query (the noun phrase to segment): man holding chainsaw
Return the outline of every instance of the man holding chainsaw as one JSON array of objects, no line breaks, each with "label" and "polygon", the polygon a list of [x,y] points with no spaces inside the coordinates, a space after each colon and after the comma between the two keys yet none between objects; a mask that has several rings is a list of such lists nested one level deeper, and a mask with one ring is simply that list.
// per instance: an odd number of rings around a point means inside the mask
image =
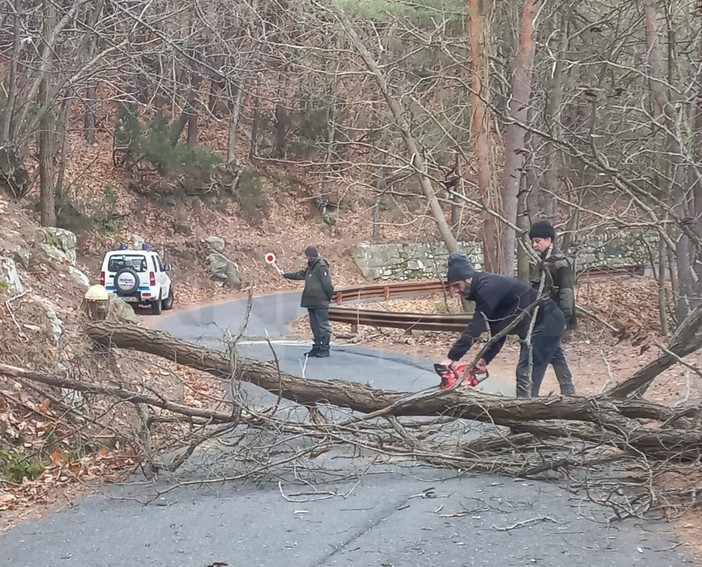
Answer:
[{"label": "man holding chainsaw", "polygon": [[[566,323],[565,332],[569,332],[577,327],[574,291],[574,275],[567,258],[557,247],[555,243],[555,229],[548,220],[533,222],[529,231],[529,236],[533,248],[539,255],[541,259],[534,267],[530,276],[531,286],[538,290],[541,288],[541,282],[543,277],[542,296],[550,297],[559,307],[564,315]],[[565,396],[575,396],[575,391],[572,376],[560,344],[551,361],[552,366],[558,380],[561,394]]]},{"label": "man holding chainsaw", "polygon": [[449,352],[447,359],[440,364],[452,368],[467,352],[484,331],[489,331],[491,339],[475,364],[474,373],[485,374],[488,365],[503,347],[507,335],[517,335],[522,343],[516,373],[516,397],[537,397],[546,370],[558,349],[565,322],[564,315],[555,303],[549,298],[540,298],[536,290],[518,279],[485,272],[477,272],[465,254],[455,251],[449,256],[447,280],[452,292],[461,294],[468,300],[475,301],[475,314]]},{"label": "man holding chainsaw", "polygon": [[304,280],[305,283],[301,299],[301,307],[308,309],[309,321],[314,339],[313,348],[306,354],[310,357],[324,358],[330,356],[330,345],[331,329],[329,321],[329,305],[333,296],[334,287],[331,278],[329,265],[326,259],[320,257],[315,246],[310,245],[305,250],[305,255],[307,259],[307,266],[296,272],[288,272],[281,274],[284,278],[292,280]]}]

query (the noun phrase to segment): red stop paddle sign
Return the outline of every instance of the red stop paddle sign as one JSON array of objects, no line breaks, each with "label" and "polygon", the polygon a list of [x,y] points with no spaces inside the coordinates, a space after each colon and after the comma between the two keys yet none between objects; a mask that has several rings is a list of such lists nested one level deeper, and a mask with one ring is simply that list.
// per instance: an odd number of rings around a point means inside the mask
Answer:
[{"label": "red stop paddle sign", "polygon": [[264,257],[266,263],[273,266],[278,272],[278,273],[282,275],[283,273],[277,265],[276,262],[276,257],[274,253],[267,253]]}]

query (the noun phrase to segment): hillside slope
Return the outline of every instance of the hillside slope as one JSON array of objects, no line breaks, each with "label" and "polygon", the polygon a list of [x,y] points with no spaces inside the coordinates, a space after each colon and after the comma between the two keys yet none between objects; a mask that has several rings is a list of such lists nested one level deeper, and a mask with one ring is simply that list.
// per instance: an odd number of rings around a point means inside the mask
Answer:
[{"label": "hillside slope", "polygon": [[[183,387],[188,375],[175,373],[176,365],[167,366],[152,357],[132,357],[123,353],[109,352],[96,348],[84,332],[86,318],[82,309],[84,294],[90,283],[83,271],[90,271],[76,256],[72,234],[60,229],[42,229],[21,207],[0,197],[0,360],[0,364],[22,368],[80,382],[118,382],[126,387],[149,388],[178,401],[188,397]],[[44,505],[64,501],[65,495],[83,489],[91,482],[114,480],[139,462],[142,456],[143,420],[132,404],[119,404],[101,395],[84,395],[72,389],[41,386],[30,380],[9,378],[0,373],[0,529],[29,514],[40,514]],[[134,313],[124,303],[125,311],[111,310],[108,319],[121,321],[126,313],[133,323]]]}]

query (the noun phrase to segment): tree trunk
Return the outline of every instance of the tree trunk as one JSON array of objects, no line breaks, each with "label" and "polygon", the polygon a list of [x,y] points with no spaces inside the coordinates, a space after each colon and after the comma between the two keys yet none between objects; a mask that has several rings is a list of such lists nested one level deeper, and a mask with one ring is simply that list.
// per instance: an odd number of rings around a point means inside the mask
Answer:
[{"label": "tree trunk", "polygon": [[38,142],[39,164],[40,194],[40,221],[43,226],[55,226],[56,222],[55,199],[55,193],[52,162],[53,158],[52,135],[52,113],[50,91],[50,75],[52,63],[52,52],[47,40],[52,30],[54,15],[53,3],[49,0],[43,0],[42,9],[42,29],[43,39],[45,43],[43,49],[43,74],[39,88],[39,100],[41,116],[39,123],[39,138]]},{"label": "tree trunk", "polygon": [[[333,183],[336,157],[336,140],[337,134],[336,109],[337,99],[335,90],[333,85],[326,89],[327,100],[326,113],[326,127],[325,154],[323,168],[323,175],[319,189],[319,196],[323,203],[327,203],[330,201],[331,189]],[[330,218],[323,212],[323,217],[327,223],[331,225]]]},{"label": "tree trunk", "polygon": [[458,244],[439,202],[430,178],[428,175],[425,160],[414,138],[402,107],[391,91],[391,87],[388,83],[380,67],[355,32],[346,21],[339,20],[355,48],[357,49],[367,67],[373,76],[393,116],[402,138],[409,157],[409,164],[417,177],[421,188],[436,223],[442,239],[450,253],[458,251]]},{"label": "tree trunk", "polygon": [[238,128],[241,114],[243,95],[244,91],[243,84],[234,85],[235,93],[229,93],[229,108],[228,137],[226,163],[226,169],[231,178],[229,185],[229,191],[234,195],[240,175],[239,162],[236,149],[237,137]]},{"label": "tree trunk", "polygon": [[667,307],[668,305],[666,287],[666,266],[667,262],[665,241],[660,237],[658,245],[658,269],[657,273],[658,289],[658,300],[659,318],[661,325],[661,334],[665,336],[669,333],[667,314]]},{"label": "tree trunk", "polygon": [[96,143],[96,97],[97,85],[95,81],[93,81],[86,87],[85,94],[85,101],[84,124],[83,134],[84,138],[88,144],[92,145]]},{"label": "tree trunk", "polygon": [[[469,51],[471,62],[471,131],[476,162],[478,194],[485,205],[497,211],[501,210],[499,193],[492,182],[495,178],[490,157],[490,134],[488,108],[490,97],[486,49],[487,25],[488,19],[483,17],[482,8],[488,4],[479,0],[468,0]],[[487,214],[483,222],[481,232],[481,238],[483,257],[483,269],[494,273],[504,262],[504,250],[501,246],[501,230],[494,216]]]},{"label": "tree trunk", "polygon": [[[635,393],[675,362],[675,356],[665,354],[620,385],[596,398],[572,397],[529,398],[525,399],[492,396],[469,388],[432,391],[422,396],[379,390],[360,382],[298,378],[279,371],[274,364],[237,357],[234,369],[227,354],[181,341],[164,332],[116,323],[97,322],[88,324],[87,332],[92,340],[106,347],[126,348],[157,355],[228,381],[239,380],[250,382],[284,398],[306,405],[332,405],[374,416],[449,416],[501,425],[522,425],[559,436],[573,436],[595,442],[611,444],[623,450],[639,452],[653,458],[696,459],[702,450],[702,432],[694,424],[702,413],[699,403],[682,408],[670,408],[642,400],[626,398],[629,394]],[[39,381],[46,384],[105,394],[132,401],[138,396],[140,403],[150,403],[171,411],[208,411],[184,406],[175,407],[161,397],[124,390],[119,384],[75,381],[0,364],[0,374]],[[673,353],[683,356],[699,347],[702,340],[699,330],[702,313],[698,310],[686,322],[668,347]],[[666,428],[645,428],[636,419],[666,422]],[[231,414],[223,412],[213,419],[231,420]],[[591,427],[577,427],[576,421],[592,423]],[[549,420],[542,424],[535,422]]]},{"label": "tree trunk", "polygon": [[249,159],[253,161],[259,156],[263,140],[263,134],[261,131],[261,122],[262,120],[258,100],[255,104],[253,111],[253,116],[251,130],[249,154]]},{"label": "tree trunk", "polygon": [[[515,225],[517,221],[518,195],[522,176],[524,172],[525,154],[524,142],[526,131],[519,123],[527,123],[535,49],[535,35],[534,21],[540,0],[525,0],[521,18],[518,53],[515,58],[515,68],[511,88],[510,115],[511,121],[507,129],[505,139],[505,160],[502,181],[502,194],[503,214],[507,221]],[[505,226],[503,240],[505,251],[503,263],[499,267],[499,273],[511,275],[514,269],[516,249],[516,232],[511,226]]]},{"label": "tree trunk", "polygon": [[196,146],[198,142],[199,122],[199,116],[198,107],[199,93],[203,80],[202,75],[195,74],[191,76],[191,85],[186,104],[185,112],[187,115],[187,143],[192,146]]},{"label": "tree trunk", "polygon": [[[691,218],[689,200],[684,190],[685,174],[684,158],[677,121],[678,117],[675,105],[670,102],[664,87],[664,77],[661,52],[656,23],[656,0],[644,0],[644,19],[649,68],[649,86],[654,103],[661,114],[667,131],[667,142],[670,159],[672,183],[670,193],[671,207],[681,221]],[[678,298],[676,306],[677,317],[680,322],[700,302],[696,295],[696,287],[695,278],[691,264],[691,247],[689,237],[681,230],[676,243],[676,264],[678,275]]]},{"label": "tree trunk", "polygon": [[17,82],[17,74],[21,48],[20,35],[20,18],[16,11],[13,15],[13,41],[12,56],[10,61],[8,78],[5,84],[6,98],[5,103],[0,110],[0,147],[8,144],[12,138],[14,113],[18,87]]},{"label": "tree trunk", "polygon": [[214,116],[219,118],[220,106],[219,104],[220,94],[224,87],[224,80],[211,80],[207,106],[209,112]]},{"label": "tree trunk", "polygon": [[[696,79],[697,90],[696,97],[695,112],[693,124],[697,163],[702,163],[702,35],[700,35],[698,47],[698,55]],[[702,234],[702,180],[698,169],[693,168],[693,175],[695,175],[693,182],[693,207],[696,230],[697,234]],[[696,262],[698,278],[702,279],[702,267],[699,262]],[[699,13],[702,20],[702,10]]]},{"label": "tree trunk", "polygon": [[[564,10],[560,7],[554,16],[556,20],[556,26],[560,28],[557,49],[557,58],[553,66],[552,75],[548,83],[544,113],[547,131],[553,139],[560,140],[562,135],[561,118],[561,107],[563,95],[563,70],[566,52],[568,48],[569,28],[568,14],[563,14]],[[553,195],[558,194],[558,173],[561,162],[561,148],[556,144],[547,140],[544,147],[544,171],[542,177],[545,194],[539,201],[545,218],[553,219],[556,214],[556,200]]]},{"label": "tree trunk", "polygon": [[15,111],[18,87],[17,81],[18,67],[22,48],[20,32],[20,18],[16,11],[13,15],[13,46],[7,79],[4,83],[7,98],[4,105],[0,107],[0,192],[5,192],[12,198],[18,200],[25,196],[29,188],[29,179],[20,153],[16,147],[12,145],[10,141],[14,138],[15,120]]},{"label": "tree trunk", "polygon": [[372,209],[372,233],[371,237],[373,241],[377,241],[381,240],[382,235],[381,230],[381,221],[380,208],[381,198],[379,193],[375,199],[374,205]]},{"label": "tree trunk", "polygon": [[189,106],[187,112],[188,117],[187,126],[187,143],[192,146],[197,145],[198,141],[198,114],[197,109],[193,106]]},{"label": "tree trunk", "polygon": [[[55,198],[55,193],[52,162],[53,158],[52,143],[52,122],[51,115],[48,109],[44,109],[44,115],[40,121],[40,128],[38,145],[40,192],[40,221],[42,226],[56,226]],[[40,99],[43,100],[45,105],[49,105],[46,93],[48,90],[48,81],[44,81],[40,90]]]},{"label": "tree trunk", "polygon": [[[518,197],[518,206],[517,227],[524,232],[528,232],[530,226],[529,213],[527,204],[529,192],[528,184],[530,183],[526,174],[522,179],[522,187],[519,192]],[[529,254],[524,247],[529,245],[525,241],[525,237],[517,236],[516,240],[517,252],[517,277],[521,280],[527,282],[529,281],[531,258]]]},{"label": "tree trunk", "polygon": [[188,126],[187,135],[187,143],[193,145],[197,145],[197,122],[198,116],[196,107],[199,88],[202,82],[202,78],[196,74],[191,74],[190,81],[183,109],[177,123],[174,126],[171,139],[171,143],[175,146],[178,142],[179,138],[186,126]]},{"label": "tree trunk", "polygon": [[57,122],[58,138],[54,141],[53,154],[60,156],[60,160],[57,172],[55,178],[54,192],[56,199],[63,200],[64,182],[67,162],[66,149],[68,139],[70,110],[72,105],[73,99],[68,97],[63,100]]}]

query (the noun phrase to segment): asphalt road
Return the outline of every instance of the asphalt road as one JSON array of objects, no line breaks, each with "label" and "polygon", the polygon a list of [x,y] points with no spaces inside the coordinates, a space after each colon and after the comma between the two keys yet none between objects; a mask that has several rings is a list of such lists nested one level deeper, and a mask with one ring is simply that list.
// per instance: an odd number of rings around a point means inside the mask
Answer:
[{"label": "asphalt road", "polygon": [[[650,521],[606,522],[611,512],[553,482],[525,480],[486,475],[465,475],[429,467],[388,463],[371,465],[368,455],[331,454],[320,457],[318,477],[313,485],[300,483],[298,474],[284,474],[252,483],[236,481],[223,484],[196,484],[180,487],[144,504],[159,487],[170,486],[167,478],[155,484],[136,479],[87,498],[40,521],[28,522],[0,536],[0,565],[27,566],[115,567],[156,565],[173,567],[276,566],[325,567],[344,565],[390,567],[441,565],[517,567],[531,565],[555,567],[674,565],[694,565],[669,524]],[[284,371],[309,377],[341,378],[366,382],[380,388],[419,391],[437,384],[430,362],[352,347],[333,347],[331,358],[305,361],[303,354],[310,344],[284,339],[286,322],[304,313],[297,305],[300,294],[283,294],[255,299],[243,347],[245,356],[273,358],[265,338],[271,341]],[[221,348],[223,331],[237,335],[245,310],[241,303],[229,303],[162,319],[158,327],[182,338]],[[201,480],[204,467],[212,477],[236,468],[219,446],[203,448],[180,473],[180,480]],[[514,385],[494,377],[483,384],[494,392],[511,393]],[[257,403],[266,404],[271,397],[253,386],[247,392]],[[487,426],[478,426],[476,436]]]}]

